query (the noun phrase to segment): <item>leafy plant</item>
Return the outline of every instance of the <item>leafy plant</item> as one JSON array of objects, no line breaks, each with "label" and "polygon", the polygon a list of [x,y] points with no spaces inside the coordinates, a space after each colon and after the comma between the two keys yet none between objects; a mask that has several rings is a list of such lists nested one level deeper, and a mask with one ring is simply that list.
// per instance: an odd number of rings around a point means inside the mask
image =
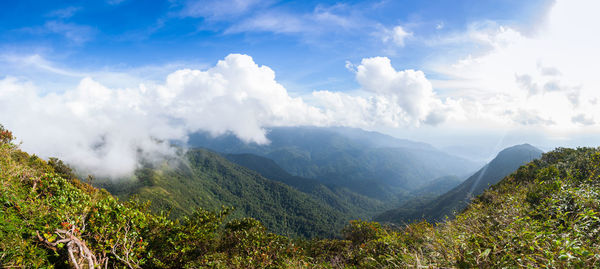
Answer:
[{"label": "leafy plant", "polygon": [[26,153],[10,142],[13,138],[0,142],[0,264],[5,267],[59,268],[69,266],[76,268],[307,268],[502,268],[528,267],[595,268],[600,262],[600,149],[587,148],[569,149],[559,148],[520,168],[473,200],[464,211],[451,220],[435,225],[425,222],[393,227],[360,220],[352,221],[341,231],[345,239],[303,239],[287,237],[269,232],[257,219],[233,217],[231,208],[210,211],[196,208],[190,215],[174,220],[164,213],[152,213],[149,203],[133,198],[126,202],[119,201],[104,190],[96,189],[72,176],[56,159],[53,164]]}]

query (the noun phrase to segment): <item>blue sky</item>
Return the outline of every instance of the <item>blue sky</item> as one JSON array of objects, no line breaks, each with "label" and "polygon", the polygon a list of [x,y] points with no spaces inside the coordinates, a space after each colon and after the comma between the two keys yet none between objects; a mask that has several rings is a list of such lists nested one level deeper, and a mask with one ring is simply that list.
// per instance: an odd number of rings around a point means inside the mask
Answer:
[{"label": "blue sky", "polygon": [[[95,70],[105,68],[118,70],[150,65],[167,65],[173,63],[184,65],[211,65],[231,53],[250,54],[257,63],[266,65],[276,70],[278,79],[295,91],[310,91],[324,89],[342,91],[357,87],[352,74],[344,68],[345,61],[358,62],[365,57],[388,56],[395,67],[419,69],[428,57],[451,52],[458,58],[471,51],[466,51],[465,44],[451,44],[443,46],[427,45],[423,40],[439,38],[445,35],[464,31],[474,22],[490,20],[524,29],[534,27],[547,9],[551,1],[378,1],[349,1],[345,2],[303,1],[290,2],[282,1],[151,1],[117,1],[11,1],[2,3],[0,29],[0,46],[4,52],[19,55],[37,54],[61,67],[73,69]],[[393,42],[382,42],[381,32],[402,24],[406,31],[417,33],[399,46]],[[273,20],[273,25],[260,24],[259,19],[268,16]]]},{"label": "blue sky", "polygon": [[473,158],[487,158],[502,148],[519,143],[531,143],[546,150],[558,146],[598,146],[600,130],[600,77],[595,72],[600,69],[599,38],[600,23],[595,12],[600,9],[600,2],[593,0],[564,0],[360,1],[266,1],[244,0],[202,1],[159,1],[109,0],[105,1],[3,1],[0,12],[0,122],[22,139],[24,148],[43,156],[57,156],[92,171],[122,166],[116,173],[125,173],[135,166],[139,147],[148,152],[169,152],[163,145],[156,145],[156,141],[185,140],[189,132],[204,131],[217,135],[231,133],[250,143],[268,143],[266,136],[270,127],[307,125],[357,127],[424,142]]}]

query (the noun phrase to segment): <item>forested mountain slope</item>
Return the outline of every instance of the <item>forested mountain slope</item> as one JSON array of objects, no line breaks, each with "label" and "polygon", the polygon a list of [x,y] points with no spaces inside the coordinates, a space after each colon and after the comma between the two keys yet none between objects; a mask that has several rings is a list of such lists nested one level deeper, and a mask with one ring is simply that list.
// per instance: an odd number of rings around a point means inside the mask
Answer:
[{"label": "forested mountain slope", "polygon": [[450,155],[436,149],[428,144],[399,139],[374,132],[369,132],[358,129],[342,128],[293,127],[271,128],[267,135],[270,143],[266,145],[248,144],[231,135],[216,137],[201,133],[190,136],[189,143],[190,147],[204,147],[219,152],[234,154],[250,153],[266,157],[273,160],[281,167],[293,175],[320,180],[323,184],[329,184],[345,187],[355,192],[384,201],[402,200],[404,195],[438,177],[450,175],[463,176],[476,170],[479,165],[470,161]]},{"label": "forested mountain slope", "polygon": [[283,183],[267,179],[253,171],[230,162],[218,154],[204,149],[194,149],[186,152],[182,159],[172,159],[157,167],[147,166],[138,170],[134,178],[127,182],[110,180],[95,183],[95,185],[103,187],[119,197],[126,200],[132,197],[145,201],[151,201],[151,209],[155,212],[170,211],[172,217],[180,217],[192,214],[196,207],[215,211],[223,206],[235,207],[232,217],[252,217],[261,221],[270,231],[293,236],[318,237],[331,237],[336,235],[352,216],[350,211],[342,211],[312,196],[297,190]]},{"label": "forested mountain slope", "polygon": [[418,197],[406,203],[399,208],[385,212],[374,219],[378,221],[402,223],[416,221],[423,219],[434,222],[440,221],[444,220],[446,216],[452,216],[455,212],[459,212],[464,209],[471,199],[480,194],[490,186],[495,184],[503,178],[516,170],[522,165],[541,156],[542,151],[528,144],[524,144],[507,148],[501,151],[493,160],[463,182],[446,193],[436,198],[429,201],[423,201],[423,197]]},{"label": "forested mountain slope", "polygon": [[466,209],[454,219],[435,226],[424,222],[394,228],[384,227],[375,222],[353,221],[341,231],[345,239],[297,240],[267,232],[260,222],[252,219],[225,220],[228,210],[212,212],[200,210],[177,221],[148,212],[146,205],[132,201],[124,204],[106,192],[79,181],[62,162],[55,160],[46,161],[21,151],[11,141],[13,137],[0,126],[0,264],[4,267],[35,267],[60,268],[68,266],[82,268],[204,268],[398,268],[416,267],[449,268],[513,268],[517,267],[596,268],[600,262],[600,149],[587,148],[554,150],[523,166],[473,200]]},{"label": "forested mountain slope", "polygon": [[354,218],[371,219],[375,213],[389,207],[389,205],[368,197],[353,192],[346,188],[333,185],[323,185],[319,180],[299,177],[290,174],[277,165],[274,161],[267,158],[252,154],[228,154],[225,157],[232,162],[250,169],[259,173],[266,178],[284,183],[300,191],[310,195],[322,203],[329,205],[337,210]]}]

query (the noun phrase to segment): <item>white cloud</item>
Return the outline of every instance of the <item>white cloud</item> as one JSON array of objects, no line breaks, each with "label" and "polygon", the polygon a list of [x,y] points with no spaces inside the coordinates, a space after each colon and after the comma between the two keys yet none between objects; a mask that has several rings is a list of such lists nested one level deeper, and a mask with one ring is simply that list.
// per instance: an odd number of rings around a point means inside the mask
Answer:
[{"label": "white cloud", "polygon": [[437,124],[443,121],[446,117],[444,110],[448,109],[434,93],[431,84],[427,79],[422,71],[408,70],[396,71],[387,57],[365,58],[356,68],[356,78],[362,89],[369,97],[353,96],[339,92],[318,91],[312,94],[325,110],[329,118],[333,118],[335,122],[342,122],[346,125],[365,127],[371,127],[380,125],[393,127],[417,125],[422,123]]},{"label": "white cloud", "polygon": [[599,99],[600,77],[596,74],[600,67],[600,54],[596,52],[600,44],[600,38],[592,33],[600,32],[600,24],[594,10],[600,9],[600,2],[580,0],[568,1],[556,1],[544,24],[535,34],[521,32],[513,28],[492,22],[475,23],[468,31],[453,38],[446,38],[446,42],[471,42],[484,50],[477,51],[451,64],[444,62],[438,62],[432,65],[432,69],[446,78],[433,81],[435,87],[443,90],[447,96],[463,100],[467,103],[480,103],[485,109],[468,113],[464,123],[472,122],[486,118],[502,126],[516,128],[521,125],[533,125],[556,131],[571,130],[576,133],[581,128],[599,127],[594,121],[589,119],[600,117],[600,109],[590,101]]},{"label": "white cloud", "polygon": [[413,32],[407,32],[402,26],[398,25],[391,29],[385,29],[383,34],[382,41],[385,42],[392,42],[396,45],[402,47],[405,45],[405,40],[413,36]]},{"label": "white cloud", "polygon": [[47,16],[52,17],[54,17],[62,19],[66,19],[71,17],[81,10],[81,7],[76,7],[72,6],[66,8],[54,10],[47,14]]},{"label": "white cloud", "polygon": [[236,24],[226,30],[225,33],[237,33],[253,31],[254,32],[292,33],[311,32],[314,30],[313,25],[311,20],[307,20],[307,17],[299,16],[285,12],[277,12],[269,11],[271,12],[262,13],[243,21],[242,23]]},{"label": "white cloud", "polygon": [[316,108],[311,107],[304,103],[302,99],[290,97],[284,87],[275,81],[275,72],[268,67],[256,65],[250,56],[233,54],[226,57],[224,61],[219,61],[216,66],[206,71],[192,70],[179,70],[169,75],[165,84],[156,88],[160,105],[173,117],[184,121],[187,129],[191,131],[200,130],[207,130],[216,136],[230,131],[243,140],[250,142],[267,143],[263,126],[309,124],[323,122],[324,118]]},{"label": "white cloud", "polygon": [[345,68],[349,71],[354,73],[358,70],[356,70],[356,66],[351,62],[347,60],[346,60],[345,64]]},{"label": "white cloud", "polygon": [[183,134],[167,127],[165,118],[155,117],[161,115],[148,115],[146,111],[136,109],[136,105],[139,101],[139,94],[132,90],[122,91],[113,91],[90,79],[85,79],[74,89],[62,94],[49,94],[41,96],[33,85],[9,77],[0,81],[0,121],[15,132],[20,140],[24,141],[23,147],[44,157],[57,156],[75,165],[84,172],[91,171],[101,176],[120,176],[131,172],[137,164],[138,157],[145,156],[149,157],[159,153],[165,154],[170,151],[166,145],[153,142],[152,138],[171,138],[182,137]]},{"label": "white cloud", "polygon": [[[68,40],[75,44],[80,45],[89,41],[93,38],[95,34],[95,30],[91,27],[86,25],[82,25],[78,24],[65,22],[61,20],[50,20],[45,22],[43,26],[29,27],[19,29],[19,31],[32,34],[38,35],[42,35],[55,34],[63,36]],[[62,15],[68,15],[67,13]]]},{"label": "white cloud", "polygon": [[0,81],[0,121],[24,142],[23,147],[44,157],[57,156],[75,165],[83,171],[90,171],[102,176],[122,176],[131,172],[136,166],[140,157],[151,158],[156,155],[169,154],[170,150],[166,144],[156,141],[185,140],[188,133],[201,130],[217,135],[230,132],[248,142],[266,143],[264,126],[304,124],[318,124],[325,121],[324,116],[316,108],[308,106],[301,99],[290,97],[284,87],[275,81],[275,74],[269,67],[256,65],[250,56],[233,54],[206,71],[184,69],[171,73],[164,83],[141,84],[135,88],[109,88],[90,78],[83,78],[76,87],[60,93],[48,93],[35,87],[33,83],[8,77]]},{"label": "white cloud", "polygon": [[579,114],[574,116],[570,119],[575,123],[577,123],[585,125],[593,125],[596,123],[594,119],[584,114]]},{"label": "white cloud", "polygon": [[194,0],[185,2],[184,6],[180,13],[181,16],[192,17],[203,17],[211,19],[231,19],[231,18],[245,13],[264,2],[265,1],[253,0],[208,0],[210,1],[202,0]]},{"label": "white cloud", "polygon": [[[151,160],[172,152],[167,143],[174,140],[185,141],[189,133],[203,130],[216,136],[230,132],[246,142],[267,143],[265,128],[273,126],[294,126],[298,125],[374,127],[379,126],[405,126],[439,122],[442,118],[438,112],[445,108],[432,91],[432,87],[422,72],[413,70],[397,71],[392,67],[389,59],[380,57],[364,59],[356,68],[356,77],[362,89],[355,95],[344,93],[323,91],[315,92],[309,103],[298,97],[291,97],[283,86],[276,81],[274,71],[266,66],[259,66],[248,55],[232,54],[206,70],[182,69],[170,73],[163,82],[146,81],[134,87],[109,87],[97,80],[87,77],[80,80],[76,86],[57,92],[49,92],[26,80],[9,77],[0,80],[0,122],[13,131],[22,142],[24,149],[45,157],[56,156],[76,166],[79,170],[102,176],[118,177],[127,175],[137,167],[140,158]],[[39,56],[31,59],[57,75],[77,76],[81,73],[59,69]]]},{"label": "white cloud", "polygon": [[225,33],[260,32],[269,32],[281,34],[296,34],[315,35],[347,31],[364,27],[369,27],[373,26],[365,23],[363,18],[354,14],[347,14],[354,12],[343,5],[338,4],[330,7],[316,6],[312,12],[302,13],[296,13],[281,9],[272,8],[255,14],[233,25],[224,31]]},{"label": "white cloud", "polygon": [[391,62],[387,57],[375,57],[362,60],[361,65],[357,67],[357,72],[356,76],[358,81],[364,90],[383,96],[399,106],[410,117],[418,121],[424,120],[427,116],[434,105],[438,101],[434,95],[431,83],[426,79],[425,74],[421,71],[409,70],[397,71],[392,67]]},{"label": "white cloud", "polygon": [[112,5],[117,5],[122,4],[120,3],[127,1],[125,0],[107,0],[107,2],[106,0],[107,4]]},{"label": "white cloud", "polygon": [[88,41],[92,38],[93,34],[93,30],[91,27],[69,23],[65,23],[57,21],[49,21],[45,23],[44,27],[50,32],[63,35],[68,39],[75,43],[79,44],[84,43]]}]

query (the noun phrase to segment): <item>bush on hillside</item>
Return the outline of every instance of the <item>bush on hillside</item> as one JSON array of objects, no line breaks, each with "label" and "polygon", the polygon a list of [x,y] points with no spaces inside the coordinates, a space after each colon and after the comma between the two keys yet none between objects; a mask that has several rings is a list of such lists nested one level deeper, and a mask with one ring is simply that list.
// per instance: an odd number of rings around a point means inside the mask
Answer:
[{"label": "bush on hillside", "polygon": [[598,267],[600,260],[600,149],[584,148],[555,150],[522,167],[473,201],[457,218],[435,226],[425,222],[392,228],[374,222],[352,221],[342,232],[344,239],[294,239],[271,233],[258,221],[250,218],[225,220],[231,209],[225,208],[219,211],[195,210],[193,214],[176,220],[170,219],[168,215],[150,213],[148,203],[135,200],[121,202],[106,192],[79,181],[65,164],[57,160],[46,161],[22,151],[12,143],[13,135],[0,126],[0,261],[0,265],[7,267],[71,267],[178,268],[340,268],[455,267],[464,268],[533,267],[586,268]]}]

